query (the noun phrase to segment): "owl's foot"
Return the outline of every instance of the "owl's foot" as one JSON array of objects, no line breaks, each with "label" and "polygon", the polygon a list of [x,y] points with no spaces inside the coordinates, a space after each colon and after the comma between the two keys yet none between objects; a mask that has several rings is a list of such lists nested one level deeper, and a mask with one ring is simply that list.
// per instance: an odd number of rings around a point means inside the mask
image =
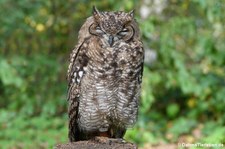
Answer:
[{"label": "owl's foot", "polygon": [[101,137],[97,136],[93,139],[96,141],[100,143],[105,143],[110,144],[117,143],[122,144],[127,142],[123,139],[121,138],[115,138]]},{"label": "owl's foot", "polygon": [[126,140],[125,140],[122,138],[116,138],[113,140],[117,143],[122,143],[120,144],[124,143],[127,143]]}]

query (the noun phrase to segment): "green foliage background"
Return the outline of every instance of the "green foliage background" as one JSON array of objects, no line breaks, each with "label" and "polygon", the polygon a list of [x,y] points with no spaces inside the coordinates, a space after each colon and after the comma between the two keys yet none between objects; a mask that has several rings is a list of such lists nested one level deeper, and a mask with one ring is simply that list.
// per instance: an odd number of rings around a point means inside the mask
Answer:
[{"label": "green foliage background", "polygon": [[[225,26],[224,22],[225,14],[225,2],[221,0],[167,0],[164,10],[159,14],[152,14],[144,19],[140,17],[140,9],[145,1],[129,0],[113,0],[103,1],[71,0],[67,1],[41,0],[37,1],[23,0],[18,1],[8,0],[0,0],[0,116],[0,148],[14,149],[19,148],[52,148],[54,144],[67,142],[67,106],[66,95],[67,87],[66,76],[69,54],[76,43],[78,30],[87,17],[91,15],[93,5],[97,6],[99,10],[122,10],[129,11],[135,7],[136,17],[141,29],[143,41],[146,49],[155,49],[158,58],[152,65],[145,65],[142,94],[138,124],[132,129],[127,131],[125,138],[136,143],[141,147],[146,148],[150,145],[169,144],[175,144],[181,141],[188,143],[198,142],[207,143],[225,143],[225,35]],[[195,132],[201,134],[196,136]]]}]

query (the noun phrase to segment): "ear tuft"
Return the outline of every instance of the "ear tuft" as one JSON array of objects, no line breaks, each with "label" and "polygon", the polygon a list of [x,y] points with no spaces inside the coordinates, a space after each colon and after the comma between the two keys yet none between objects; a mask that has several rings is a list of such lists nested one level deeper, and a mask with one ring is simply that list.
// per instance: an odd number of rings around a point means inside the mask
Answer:
[{"label": "ear tuft", "polygon": [[96,21],[99,21],[100,17],[100,13],[96,7],[94,5],[93,7],[93,16]]},{"label": "ear tuft", "polygon": [[99,15],[100,14],[97,8],[95,7],[97,6],[93,6],[93,15],[96,16],[94,15]]},{"label": "ear tuft", "polygon": [[133,19],[134,15],[134,10],[133,10],[128,13],[130,17],[132,17]]}]

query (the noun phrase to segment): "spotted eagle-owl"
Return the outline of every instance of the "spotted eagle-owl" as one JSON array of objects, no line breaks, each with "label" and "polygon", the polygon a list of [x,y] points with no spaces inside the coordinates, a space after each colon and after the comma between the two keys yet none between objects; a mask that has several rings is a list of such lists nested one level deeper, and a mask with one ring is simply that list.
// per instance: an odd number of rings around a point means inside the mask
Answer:
[{"label": "spotted eagle-owl", "polygon": [[142,43],[140,40],[140,36],[138,26],[134,19],[133,11],[126,13],[121,11],[117,12],[100,12],[94,7],[92,16],[88,18],[79,31],[78,43],[73,51],[72,50],[68,72],[68,98],[69,106],[68,110],[69,120],[69,137],[70,141],[88,140],[96,136],[106,136],[110,138],[123,138],[127,128],[131,127],[135,124],[137,117],[143,67],[144,52]]}]

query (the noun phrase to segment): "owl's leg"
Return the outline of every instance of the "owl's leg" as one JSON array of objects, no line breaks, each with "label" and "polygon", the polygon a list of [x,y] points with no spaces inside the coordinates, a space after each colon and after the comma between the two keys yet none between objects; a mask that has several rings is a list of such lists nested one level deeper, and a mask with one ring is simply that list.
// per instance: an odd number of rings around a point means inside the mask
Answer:
[{"label": "owl's leg", "polygon": [[123,138],[124,134],[125,136],[126,130],[127,129],[119,127],[115,126],[112,126],[110,130],[110,134],[111,138]]},{"label": "owl's leg", "polygon": [[126,142],[123,138],[126,132],[126,129],[124,128],[118,127],[115,131],[114,133],[115,137],[116,139],[117,137],[117,142],[120,143],[126,143]]},{"label": "owl's leg", "polygon": [[122,129],[117,129],[114,133],[114,138],[121,138],[122,139],[125,134],[126,130],[127,129],[124,129],[120,128]]}]

